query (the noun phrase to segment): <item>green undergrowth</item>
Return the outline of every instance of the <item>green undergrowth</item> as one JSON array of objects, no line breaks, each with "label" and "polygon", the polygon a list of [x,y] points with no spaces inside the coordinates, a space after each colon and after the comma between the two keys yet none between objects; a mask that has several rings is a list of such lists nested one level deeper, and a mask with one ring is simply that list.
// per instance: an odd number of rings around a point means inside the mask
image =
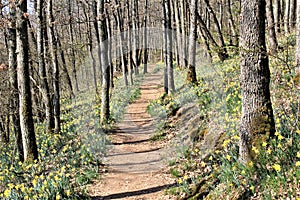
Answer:
[{"label": "green undergrowth", "polygon": [[18,160],[13,142],[5,146],[1,147],[0,174],[0,182],[1,198],[8,199],[81,199],[86,197],[86,185],[98,176],[98,172],[104,150],[105,138],[97,122],[95,112],[91,111],[92,103],[93,99],[87,99],[88,93],[81,93],[72,100],[66,100],[62,102],[63,107],[62,112],[62,129],[60,134],[50,134],[45,132],[45,128],[42,123],[35,126],[39,155],[39,159],[31,163],[23,163]]},{"label": "green undergrowth", "polygon": [[141,82],[142,82],[144,78],[144,74],[140,74],[135,77],[133,85],[128,87],[124,86],[123,79],[122,77],[119,77],[116,81],[114,89],[112,91],[111,106],[110,104],[111,113],[111,117],[114,122],[118,122],[122,120],[123,118],[124,113],[126,110],[125,108],[132,102],[140,97],[141,93],[140,88]]},{"label": "green undergrowth", "polygon": [[[35,126],[39,155],[39,160],[29,163],[23,163],[18,160],[13,135],[10,144],[0,146],[0,199],[88,199],[88,190],[87,185],[99,177],[102,167],[101,161],[107,151],[106,126],[104,130],[99,121],[99,116],[101,111],[99,101],[92,90],[85,90],[76,95],[72,100],[68,99],[62,100],[62,114],[61,118],[62,122],[62,129],[60,134],[50,134],[45,132],[45,128],[43,124],[38,124]],[[115,86],[112,92],[111,99],[111,123],[121,120],[126,106],[140,96],[140,92],[139,85],[143,79],[142,75],[135,77],[135,85],[127,88],[123,86],[120,78],[115,81]]]},{"label": "green undergrowth", "polygon": [[[149,104],[148,111],[154,116],[160,116],[161,125],[158,127],[160,135],[172,134],[179,138],[183,135],[188,134],[174,124],[178,110],[191,103],[197,106],[197,114],[201,116],[198,124],[193,124],[198,127],[198,138],[190,143],[180,143],[181,147],[177,149],[176,157],[169,161],[171,174],[177,179],[178,186],[167,190],[169,194],[175,195],[180,199],[300,199],[299,183],[300,177],[300,148],[299,97],[300,81],[294,67],[294,49],[290,46],[270,58],[271,82],[271,95],[276,125],[276,132],[274,138],[262,140],[250,150],[254,159],[250,162],[245,164],[240,163],[238,158],[239,126],[241,115],[241,91],[239,81],[239,58],[234,56],[222,63],[215,62],[212,66],[198,66],[199,83],[197,87],[183,86],[185,75],[181,70],[176,69],[175,79],[183,84],[177,86],[178,90],[171,96],[163,96]],[[286,41],[281,41],[284,45],[294,38],[287,38]],[[209,68],[211,69],[204,75],[200,72]],[[215,135],[219,136],[214,142],[211,138]]]}]

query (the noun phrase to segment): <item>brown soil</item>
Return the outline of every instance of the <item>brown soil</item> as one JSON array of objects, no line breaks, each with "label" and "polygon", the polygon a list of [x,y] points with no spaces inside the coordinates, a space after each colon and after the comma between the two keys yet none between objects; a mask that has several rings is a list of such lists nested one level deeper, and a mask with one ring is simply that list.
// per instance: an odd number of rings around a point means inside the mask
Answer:
[{"label": "brown soil", "polygon": [[[108,170],[100,181],[92,185],[89,189],[90,195],[95,199],[127,199],[144,200],[173,199],[172,197],[165,195],[165,189],[175,184],[174,181],[168,173],[167,164],[163,156],[165,151],[163,142],[154,142],[148,139],[155,133],[155,126],[154,121],[146,111],[147,106],[151,100],[157,99],[163,91],[161,87],[163,78],[162,73],[150,73],[146,75],[141,86],[141,97],[127,107],[127,111],[124,116],[124,120],[117,124],[113,134],[111,136],[112,144],[104,163],[108,166]],[[153,66],[150,66],[149,72],[153,70]]]}]

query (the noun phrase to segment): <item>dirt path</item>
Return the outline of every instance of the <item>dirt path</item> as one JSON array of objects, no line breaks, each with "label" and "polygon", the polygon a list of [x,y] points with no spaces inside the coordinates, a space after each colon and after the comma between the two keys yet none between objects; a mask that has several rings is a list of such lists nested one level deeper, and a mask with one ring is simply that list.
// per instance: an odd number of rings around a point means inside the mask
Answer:
[{"label": "dirt path", "polygon": [[[164,151],[163,144],[159,142],[153,142],[149,140],[150,136],[155,132],[155,126],[151,117],[146,111],[147,106],[150,100],[157,99],[159,95],[163,92],[159,87],[162,83],[163,78],[161,72],[157,73],[150,73],[146,75],[141,88],[141,98],[129,105],[122,121],[115,126],[117,127],[111,137],[113,144],[104,163],[108,165],[108,172],[100,182],[90,187],[90,194],[96,199],[129,199],[144,200],[173,199],[164,194],[164,189],[170,187],[174,182],[167,173],[166,168],[166,164],[162,156]],[[152,65],[149,70],[151,72],[154,70]]]}]

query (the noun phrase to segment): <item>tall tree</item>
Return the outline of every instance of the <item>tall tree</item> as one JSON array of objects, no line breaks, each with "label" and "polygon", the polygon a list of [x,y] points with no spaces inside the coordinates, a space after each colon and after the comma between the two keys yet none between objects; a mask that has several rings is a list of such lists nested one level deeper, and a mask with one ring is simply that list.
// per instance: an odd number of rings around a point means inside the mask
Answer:
[{"label": "tall tree", "polygon": [[102,124],[107,122],[108,121],[110,116],[109,101],[110,78],[110,67],[108,59],[108,36],[106,20],[105,15],[105,0],[98,0],[98,10],[101,17],[100,18],[99,22],[100,32],[99,30],[100,36],[101,46],[101,50],[102,72],[103,70],[102,79],[102,87],[101,106],[101,122]]},{"label": "tall tree", "polygon": [[187,60],[187,51],[186,45],[187,47],[186,34],[186,22],[185,18],[186,8],[186,1],[184,0],[180,0],[180,5],[181,11],[180,15],[181,29],[182,35],[181,40],[182,38],[182,43],[181,47],[182,47],[181,53],[182,59],[182,67],[186,67],[188,65]]},{"label": "tall tree", "polygon": [[19,93],[19,99],[20,109],[19,107],[20,123],[24,154],[24,160],[27,161],[33,160],[38,158],[38,154],[35,133],[33,120],[32,109],[32,104],[30,84],[29,65],[28,42],[28,31],[27,22],[28,18],[27,9],[27,1],[21,0],[16,0],[16,14],[17,18],[16,25],[16,38],[17,46],[16,50],[17,54],[17,70]]},{"label": "tall tree", "polygon": [[196,55],[196,49],[197,31],[197,21],[196,17],[197,13],[197,8],[198,0],[191,0],[190,5],[190,26],[189,45],[189,61],[188,66],[187,77],[186,79],[188,83],[197,84],[196,71],[195,61]]},{"label": "tall tree", "polygon": [[167,80],[168,78],[167,85],[167,93],[170,94],[175,90],[174,78],[173,71],[173,55],[172,48],[173,50],[172,37],[172,28],[171,21],[172,23],[171,14],[171,0],[164,0],[163,3],[165,14],[165,36],[166,40],[165,45],[165,54],[166,52],[165,61],[165,67],[167,71]]},{"label": "tall tree", "polygon": [[43,10],[44,6],[43,1],[41,0],[37,0],[36,4],[37,24],[36,35],[37,33],[37,50],[39,69],[39,73],[41,85],[40,89],[41,91],[45,108],[46,121],[47,127],[47,131],[49,132],[53,131],[54,127],[53,109],[52,106],[49,87],[47,79],[44,54],[44,36],[43,31],[45,27],[43,22],[44,22]]},{"label": "tall tree", "polygon": [[276,53],[278,45],[277,40],[275,28],[274,18],[273,7],[272,0],[266,0],[266,12],[268,28],[268,34],[269,44],[270,42],[269,48],[271,53]]},{"label": "tall tree", "polygon": [[117,5],[116,14],[117,27],[119,34],[118,32],[120,51],[121,61],[123,77],[124,81],[124,85],[127,86],[128,86],[128,71],[126,65],[126,57],[125,57],[123,45],[124,41],[123,27],[122,24],[120,12],[120,8],[119,4],[121,4],[122,3],[118,0],[115,0],[115,4]]},{"label": "tall tree", "polygon": [[16,39],[16,12],[15,3],[12,1],[10,1],[9,6],[10,21],[8,29],[8,43],[9,65],[10,87],[11,91],[10,104],[10,111],[13,115],[11,116],[15,134],[18,153],[20,161],[24,161],[24,155],[22,141],[22,135],[20,125],[20,117],[18,113],[19,107],[18,81],[17,78],[17,68]]},{"label": "tall tree", "polygon": [[[70,57],[72,69],[74,84],[75,87],[71,87],[74,88],[75,88],[75,92],[78,92],[79,90],[78,82],[77,77],[76,65],[75,52],[74,47],[72,46],[70,49]],[[68,25],[69,31],[69,37],[70,43],[71,45],[74,45],[74,34],[73,25],[72,8],[72,0],[68,1],[68,15],[69,21]],[[50,1],[52,0],[48,0]]]},{"label": "tall tree", "polygon": [[59,75],[59,69],[57,51],[57,43],[55,35],[54,27],[55,21],[54,23],[53,8],[53,0],[49,0],[47,4],[47,15],[48,25],[49,45],[49,49],[51,57],[52,71],[53,92],[53,104],[54,124],[55,122],[54,129],[54,133],[59,133],[60,131],[60,96]]},{"label": "tall tree", "polygon": [[128,47],[128,67],[129,81],[130,85],[133,85],[133,71],[132,54],[132,48],[131,50],[132,42],[132,35],[131,30],[132,32],[132,26],[130,10],[130,1],[126,1],[127,11],[128,30],[127,31],[128,37],[127,35]]},{"label": "tall tree", "polygon": [[289,34],[290,30],[290,25],[289,27],[290,23],[290,4],[291,0],[285,0],[285,6],[284,21],[284,28],[285,34]]},{"label": "tall tree", "polygon": [[139,74],[139,70],[138,65],[139,65],[138,60],[138,45],[139,47],[138,40],[138,25],[139,21],[138,16],[138,0],[132,0],[132,35],[133,43],[132,56],[134,67],[134,69],[135,75]]},{"label": "tall tree", "polygon": [[269,88],[270,80],[270,73],[267,53],[266,53],[265,30],[265,8],[266,4],[265,0],[241,0],[241,17],[240,32],[242,33],[240,38],[241,74],[242,102],[242,114],[240,132],[239,155],[241,161],[246,162],[251,159],[250,152],[253,145],[256,145],[257,140],[261,139],[260,137],[272,136],[275,131],[275,126]]},{"label": "tall tree", "polygon": [[148,30],[147,26],[148,10],[147,12],[148,8],[148,0],[145,0],[144,11],[144,17],[143,21],[144,25],[143,33],[144,51],[144,56],[143,60],[144,70],[144,74],[147,73],[148,69],[147,65],[148,61],[148,37],[147,30]]}]

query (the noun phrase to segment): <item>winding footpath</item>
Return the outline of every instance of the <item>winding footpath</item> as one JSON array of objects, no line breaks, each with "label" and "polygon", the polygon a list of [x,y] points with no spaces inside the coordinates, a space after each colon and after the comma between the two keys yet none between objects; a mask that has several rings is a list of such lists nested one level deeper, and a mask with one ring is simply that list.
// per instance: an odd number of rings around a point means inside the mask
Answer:
[{"label": "winding footpath", "polygon": [[173,185],[174,181],[167,172],[167,164],[164,158],[164,145],[160,142],[155,142],[148,140],[155,132],[155,126],[153,118],[145,111],[150,101],[158,98],[163,91],[161,86],[163,79],[162,72],[153,73],[154,66],[149,66],[150,73],[146,74],[141,87],[141,97],[137,100],[128,106],[124,118],[121,122],[117,123],[114,131],[111,135],[112,144],[104,163],[108,166],[108,171],[99,182],[92,185],[89,190],[91,195],[95,200],[110,199],[127,199],[144,200],[173,199],[163,193],[165,189]]}]

